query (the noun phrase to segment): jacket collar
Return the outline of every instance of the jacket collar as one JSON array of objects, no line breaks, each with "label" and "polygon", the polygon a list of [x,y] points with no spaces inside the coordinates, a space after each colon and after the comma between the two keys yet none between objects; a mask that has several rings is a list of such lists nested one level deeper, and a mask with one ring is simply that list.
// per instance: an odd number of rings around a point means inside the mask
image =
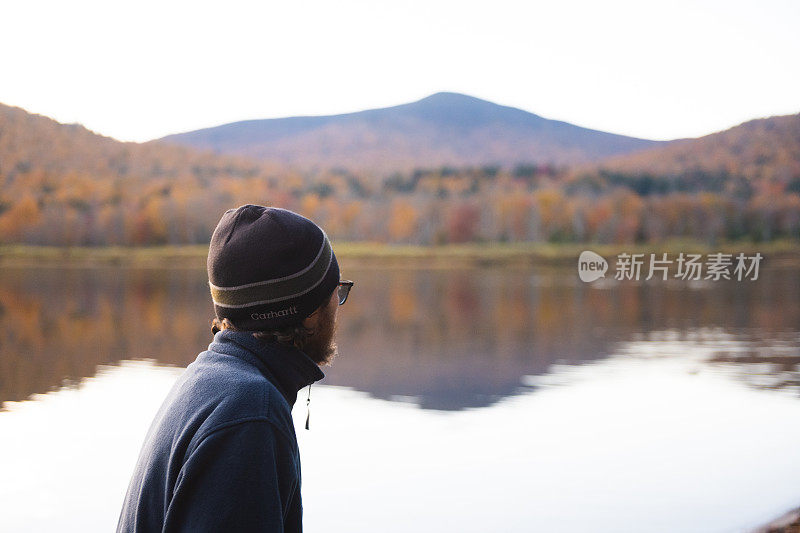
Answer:
[{"label": "jacket collar", "polygon": [[209,351],[235,356],[246,360],[257,367],[279,390],[291,407],[296,401],[297,392],[302,388],[324,378],[324,374],[317,365],[304,353],[296,348],[276,343],[264,343],[253,337],[251,332],[243,332],[227,330],[216,332],[213,342],[209,346]]}]

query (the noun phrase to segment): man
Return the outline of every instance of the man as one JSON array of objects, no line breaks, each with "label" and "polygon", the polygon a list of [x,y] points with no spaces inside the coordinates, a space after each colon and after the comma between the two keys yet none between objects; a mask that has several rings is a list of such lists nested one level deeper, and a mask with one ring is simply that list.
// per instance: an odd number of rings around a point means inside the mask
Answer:
[{"label": "man", "polygon": [[207,266],[216,317],[213,322],[214,340],[181,375],[158,412],[147,435],[125,499],[117,531],[131,532],[182,531],[278,532],[302,530],[302,509],[300,491],[300,461],[291,413],[299,389],[324,377],[319,367],[330,362],[337,353],[334,335],[338,306],[342,305],[353,282],[340,282],[338,263],[324,232],[310,220],[283,209],[247,205],[225,212],[211,237]]}]

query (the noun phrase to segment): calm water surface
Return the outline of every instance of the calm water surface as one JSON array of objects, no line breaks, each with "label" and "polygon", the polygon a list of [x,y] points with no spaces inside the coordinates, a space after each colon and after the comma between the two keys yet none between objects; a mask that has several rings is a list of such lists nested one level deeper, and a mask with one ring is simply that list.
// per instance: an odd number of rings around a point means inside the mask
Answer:
[{"label": "calm water surface", "polygon": [[[745,531],[800,503],[800,277],[796,267],[767,266],[757,282],[600,282],[587,286],[569,269],[474,269],[452,270],[346,268],[344,274],[358,283],[341,314],[340,357],[313,390],[311,431],[300,430],[307,531]],[[150,420],[178,373],[210,342],[210,300],[203,270],[2,268],[0,280],[0,531],[107,531],[113,529],[129,477]],[[300,429],[305,416],[304,391],[294,412]]]}]

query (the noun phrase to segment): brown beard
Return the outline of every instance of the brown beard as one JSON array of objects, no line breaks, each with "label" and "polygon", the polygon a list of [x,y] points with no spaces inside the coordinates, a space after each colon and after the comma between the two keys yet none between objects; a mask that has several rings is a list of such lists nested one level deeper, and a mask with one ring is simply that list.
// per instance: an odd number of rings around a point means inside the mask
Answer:
[{"label": "brown beard", "polygon": [[305,342],[302,349],[317,365],[330,365],[333,360],[338,354],[338,347],[335,341],[336,328],[335,311],[335,305],[338,305],[338,301],[332,299],[333,305],[329,303],[319,310],[320,314],[318,323],[314,332]]},{"label": "brown beard", "polygon": [[[253,332],[254,337],[265,343],[275,342],[292,346],[301,350],[319,366],[329,365],[338,354],[338,347],[335,341],[336,326],[336,309],[339,300],[332,298],[322,307],[317,310],[321,314],[314,330],[298,325],[282,330]],[[214,318],[212,322],[212,333],[227,329],[235,331],[242,331],[237,328],[226,318],[222,319]]]}]

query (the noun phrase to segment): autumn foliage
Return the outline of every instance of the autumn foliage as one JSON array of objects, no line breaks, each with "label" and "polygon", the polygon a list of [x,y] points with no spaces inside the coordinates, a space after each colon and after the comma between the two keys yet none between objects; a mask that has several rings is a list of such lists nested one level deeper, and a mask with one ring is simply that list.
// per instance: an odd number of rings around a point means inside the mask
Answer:
[{"label": "autumn foliage", "polygon": [[[68,245],[140,245],[206,243],[222,211],[248,202],[294,209],[322,224],[334,239],[419,244],[502,241],[599,242],[632,243],[684,236],[702,240],[800,238],[800,138],[794,144],[794,153],[783,145],[771,153],[768,146],[751,147],[741,132],[734,132],[734,143],[743,155],[740,167],[720,140],[706,139],[695,147],[700,155],[689,157],[685,143],[663,148],[658,164],[646,165],[644,155],[598,167],[569,169],[534,164],[526,165],[420,169],[383,175],[339,169],[303,171],[157,143],[122,143],[93,133],[80,126],[66,125],[15,108],[0,106],[0,243]],[[790,140],[800,121],[795,115],[773,127]],[[770,126],[759,122],[752,136],[752,143],[763,143]]]}]

